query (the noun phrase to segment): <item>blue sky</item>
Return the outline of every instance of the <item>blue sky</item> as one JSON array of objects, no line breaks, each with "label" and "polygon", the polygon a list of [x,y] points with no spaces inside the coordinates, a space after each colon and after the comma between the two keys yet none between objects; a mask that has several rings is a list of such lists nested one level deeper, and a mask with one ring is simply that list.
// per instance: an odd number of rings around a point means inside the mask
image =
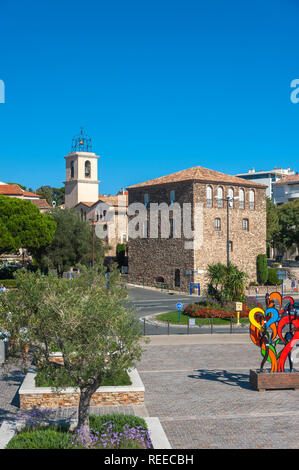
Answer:
[{"label": "blue sky", "polygon": [[113,194],[120,188],[197,165],[233,174],[246,171],[250,168],[265,169],[281,166],[298,170],[299,140],[299,104],[290,103],[291,81],[299,77],[299,6],[297,0],[205,0],[153,0],[149,1],[117,0],[50,0],[0,0],[0,77],[5,83],[5,103],[0,105],[0,181],[15,181],[35,189],[44,184],[61,187],[65,177],[65,155],[70,151],[72,138],[83,126],[92,139],[94,151],[100,155],[99,166],[100,192]]}]

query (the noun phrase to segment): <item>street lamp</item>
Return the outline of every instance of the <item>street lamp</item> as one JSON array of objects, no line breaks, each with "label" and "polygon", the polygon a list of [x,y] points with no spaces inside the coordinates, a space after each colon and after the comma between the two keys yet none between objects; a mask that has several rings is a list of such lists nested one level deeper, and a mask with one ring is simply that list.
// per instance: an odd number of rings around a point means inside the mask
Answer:
[{"label": "street lamp", "polygon": [[92,267],[94,267],[95,257],[95,230],[96,222],[97,222],[96,218],[91,218],[93,219],[90,219],[92,227],[92,263],[91,261]]},{"label": "street lamp", "polygon": [[232,197],[228,196],[226,198],[218,197],[220,196],[216,196],[214,197],[218,200],[226,201],[227,205],[227,265],[228,265],[230,261],[230,257],[229,255],[230,251],[229,228],[229,211],[230,205],[234,200],[238,200],[239,198],[239,196]]}]

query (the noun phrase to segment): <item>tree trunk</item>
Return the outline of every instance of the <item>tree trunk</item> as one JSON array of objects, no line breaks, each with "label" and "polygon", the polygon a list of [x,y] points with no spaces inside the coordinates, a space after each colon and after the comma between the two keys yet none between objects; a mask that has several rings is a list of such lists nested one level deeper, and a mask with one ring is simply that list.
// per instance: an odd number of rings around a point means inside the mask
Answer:
[{"label": "tree trunk", "polygon": [[78,421],[76,429],[78,429],[83,427],[89,430],[89,412],[91,397],[98,387],[98,386],[93,384],[93,385],[86,387],[87,386],[80,388],[80,396],[78,412]]}]

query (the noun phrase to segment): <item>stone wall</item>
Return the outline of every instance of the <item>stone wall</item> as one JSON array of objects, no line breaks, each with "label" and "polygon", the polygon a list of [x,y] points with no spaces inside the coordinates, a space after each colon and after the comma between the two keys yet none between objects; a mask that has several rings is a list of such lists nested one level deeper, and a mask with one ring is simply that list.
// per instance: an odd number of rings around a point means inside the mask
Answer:
[{"label": "stone wall", "polygon": [[[77,407],[79,404],[79,393],[51,393],[31,394],[20,394],[20,409],[31,409],[35,407],[40,408]],[[104,406],[121,405],[144,404],[144,392],[96,392],[91,399],[91,406]]]},{"label": "stone wall", "polygon": [[[200,282],[202,294],[207,284],[207,265],[219,262],[226,264],[227,256],[227,214],[226,201],[223,202],[223,208],[218,208],[218,202],[215,198],[216,192],[219,185],[223,186],[223,198],[227,196],[228,188],[232,188],[236,197],[239,193],[239,186],[225,183],[216,184],[189,181],[156,185],[129,189],[129,204],[136,202],[144,203],[144,195],[149,194],[149,203],[170,203],[170,191],[175,189],[175,202],[179,203],[182,208],[184,203],[191,203],[194,212],[195,203],[200,207],[201,224],[200,228],[202,241],[201,246],[195,249],[186,249],[185,244],[188,239],[184,237],[164,239],[140,238],[135,239],[129,238],[128,256],[129,262],[129,282],[142,285],[158,286],[157,278],[163,278],[164,282],[170,289],[188,291],[190,282]],[[266,200],[264,188],[254,188],[255,194],[255,209],[250,211],[249,196],[250,187],[243,187],[245,194],[245,208],[240,210],[238,201],[234,201],[234,207],[229,210],[230,240],[232,244],[232,251],[230,255],[230,261],[248,274],[248,283],[256,280],[256,255],[266,252]],[[207,184],[213,187],[213,207],[207,207],[206,200],[206,190]],[[180,270],[180,286],[175,286],[175,271]],[[215,218],[219,218],[221,222],[221,229],[216,231],[214,225]],[[248,219],[248,231],[242,230],[243,219]],[[192,219],[192,229],[198,229]],[[187,274],[186,271],[195,271],[193,274]],[[159,222],[159,234],[162,226]],[[149,230],[147,234],[149,238],[151,234]]]},{"label": "stone wall", "polygon": [[[135,239],[129,238],[128,252],[129,268],[129,282],[142,285],[157,286],[159,283],[158,279],[163,278],[165,284],[176,290],[187,290],[190,282],[190,277],[185,275],[185,271],[194,269],[194,251],[185,248],[185,237],[179,238],[162,239],[159,235],[159,238],[139,238]],[[154,187],[129,191],[129,204],[136,202],[144,202],[144,194],[149,192],[149,203],[161,203],[166,202],[168,205],[170,201],[169,196],[171,190],[175,190],[175,200],[182,206],[183,203],[192,203],[193,197],[193,186],[192,182],[186,182],[184,185],[180,184],[159,185]],[[180,269],[180,286],[175,286],[175,270]],[[161,234],[161,219],[159,218],[158,230]],[[147,228],[149,237],[151,233],[150,227]]]}]

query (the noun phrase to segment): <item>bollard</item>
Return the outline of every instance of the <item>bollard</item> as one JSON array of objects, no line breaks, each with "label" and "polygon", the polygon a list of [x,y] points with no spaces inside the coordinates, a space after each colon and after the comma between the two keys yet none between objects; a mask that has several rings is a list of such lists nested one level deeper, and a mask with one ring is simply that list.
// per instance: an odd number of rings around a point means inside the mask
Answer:
[{"label": "bollard", "polygon": [[168,336],[170,333],[170,322],[168,318]]},{"label": "bollard", "polygon": [[187,327],[187,333],[189,336],[189,320],[188,318]]},{"label": "bollard", "polygon": [[146,326],[145,319],[144,320],[144,337],[145,335],[145,330]]},{"label": "bollard", "polygon": [[230,317],[230,334],[232,334],[232,317]]},{"label": "bollard", "polygon": [[211,334],[213,334],[213,318],[210,319],[211,329]]}]

